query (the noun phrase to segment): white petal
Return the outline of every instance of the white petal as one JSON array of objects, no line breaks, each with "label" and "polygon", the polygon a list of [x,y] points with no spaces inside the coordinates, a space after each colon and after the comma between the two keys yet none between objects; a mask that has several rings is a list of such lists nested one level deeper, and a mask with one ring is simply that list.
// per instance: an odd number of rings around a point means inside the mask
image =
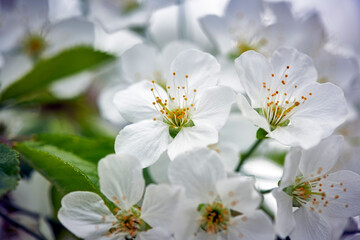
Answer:
[{"label": "white petal", "polygon": [[202,92],[201,96],[199,96],[199,101],[196,105],[196,111],[195,111],[192,119],[195,121],[198,120],[204,121],[213,126],[218,130],[224,125],[228,117],[230,111],[231,105],[234,101],[235,96],[233,90],[227,87],[222,87],[212,87],[207,89]]},{"label": "white petal", "polygon": [[186,193],[189,197],[198,199],[200,202],[204,203],[211,202],[217,195],[215,184],[226,177],[226,173],[219,157],[215,152],[207,148],[202,148],[179,155],[170,165],[169,170],[169,179],[172,184],[185,187]]},{"label": "white petal", "polygon": [[322,175],[328,173],[334,166],[338,160],[341,152],[343,140],[343,136],[339,135],[334,135],[322,141],[319,144],[312,148],[307,150],[303,150],[299,166],[300,171],[302,172],[305,177],[312,176],[310,177]]},{"label": "white petal", "polygon": [[72,46],[85,45],[91,45],[92,47],[95,35],[94,30],[94,25],[90,22],[80,18],[72,18],[70,19],[64,20],[60,22],[55,24],[51,27],[49,32],[47,35],[47,40],[49,43],[49,47],[44,54],[45,56],[51,55],[64,49]]},{"label": "white petal", "polygon": [[188,49],[198,49],[199,47],[190,42],[182,40],[177,40],[179,41],[175,41],[168,44],[162,49],[162,53],[163,59],[164,69],[166,69],[171,75],[170,70],[171,64],[174,59],[175,59],[177,55],[184,51]]},{"label": "white petal", "polygon": [[[271,59],[271,63],[274,69],[274,73],[276,81],[273,82],[271,89],[275,89],[278,84],[284,79],[284,70],[288,76],[286,79],[286,85],[287,89],[294,89],[295,84],[300,88],[301,88],[311,83],[315,83],[317,80],[317,72],[314,65],[312,59],[308,56],[292,48],[280,48],[274,52]],[[289,66],[289,69],[286,68]]]},{"label": "white petal", "polygon": [[254,108],[261,108],[263,105],[262,99],[266,97],[261,95],[261,91],[263,87],[262,83],[267,79],[270,79],[272,74],[274,73],[271,66],[269,61],[261,54],[251,50],[244,53],[239,57],[235,60],[235,65],[241,84],[245,91],[248,95],[251,101],[251,106]]},{"label": "white petal", "polygon": [[123,152],[128,153],[134,156],[139,159],[143,167],[149,166],[154,163],[167,148],[170,141],[169,128],[166,124],[160,121],[145,120],[140,122],[126,126],[125,128],[120,131],[115,141],[115,152],[118,153]]},{"label": "white petal", "polygon": [[121,67],[124,74],[125,79],[130,82],[138,82],[144,80],[155,80],[153,75],[155,71],[160,71],[163,69],[159,69],[159,54],[157,50],[153,46],[145,44],[138,44],[128,50],[122,54],[121,59]]},{"label": "white petal", "polygon": [[308,240],[331,239],[331,227],[320,215],[315,212],[311,212],[306,207],[302,207],[295,211],[294,215],[296,224],[296,226],[290,236],[291,240],[304,240],[304,239]]},{"label": "white petal", "polygon": [[169,166],[171,161],[166,151],[164,152],[163,152],[157,161],[148,168],[149,171],[151,176],[157,184],[158,183],[169,183],[168,175],[167,174]]},{"label": "white petal", "polygon": [[163,184],[161,185],[149,185],[146,189],[142,206],[142,213],[141,217],[152,227],[160,227],[169,231],[173,229],[174,220],[176,211],[179,203],[180,197],[180,188],[168,185]]},{"label": "white petal", "polygon": [[[225,13],[226,21],[229,23],[235,22],[239,23],[239,18],[243,19],[247,19],[246,20],[240,21],[247,25],[248,28],[254,28],[259,27],[257,26],[261,24],[261,16],[263,13],[263,2],[260,0],[244,0],[240,1],[236,0],[230,0],[226,8]],[[250,25],[251,27],[248,26]]]},{"label": "white petal", "polygon": [[[344,122],[346,118],[348,113],[346,100],[341,89],[333,84],[329,83],[320,84],[317,83],[306,86],[300,94],[307,97],[306,103],[301,104],[298,110],[293,115],[290,120],[293,125],[300,124],[304,119],[308,119],[312,122],[310,126],[320,130],[321,137],[324,138],[330,135],[334,130],[337,127]],[[308,96],[310,92],[312,95]]]},{"label": "white petal", "polygon": [[280,188],[282,189],[289,186],[294,184],[296,176],[298,176],[299,170],[299,165],[301,157],[301,149],[297,148],[292,148],[287,154],[286,156],[283,175],[281,179]]},{"label": "white petal", "polygon": [[119,130],[128,124],[130,123],[124,119],[120,114],[116,107],[114,101],[113,103],[114,96],[118,91],[122,90],[128,86],[124,84],[121,85],[109,86],[103,88],[98,96],[97,103],[98,104],[101,117],[107,120],[113,124],[119,127]]},{"label": "white petal", "polygon": [[255,180],[251,177],[235,177],[233,178],[229,178],[216,183],[216,189],[219,194],[223,204],[227,207],[235,210],[241,213],[250,214],[254,212],[256,208],[260,205],[261,201],[260,194],[256,191],[255,186]]},{"label": "white petal", "polygon": [[101,192],[105,194],[109,200],[113,201],[117,205],[122,209],[128,209],[135,204],[140,200],[143,194],[144,188],[144,180],[142,174],[142,169],[140,164],[137,159],[125,154],[121,153],[108,155],[99,161],[98,166],[98,172],[100,180],[100,186]]},{"label": "white petal", "polygon": [[285,145],[294,147],[299,146],[305,149],[312,147],[319,143],[322,138],[322,134],[321,127],[315,124],[313,120],[308,118],[296,118],[298,119],[291,118],[291,124],[285,127],[278,127],[267,135],[267,136],[276,140]]},{"label": "white petal", "polygon": [[166,99],[167,94],[165,92],[160,86],[155,84],[155,86],[149,81],[144,80],[138,83],[131,85],[130,87],[115,94],[114,103],[117,108],[122,116],[129,122],[138,122],[142,120],[156,118],[161,117],[159,112],[158,112],[153,104],[156,101],[151,89],[154,88],[159,92],[161,98]]},{"label": "white petal", "polygon": [[360,175],[348,170],[342,170],[334,173],[331,173],[324,179],[320,182],[323,184],[323,190],[326,194],[325,201],[328,201],[327,206],[323,208],[323,204],[320,204],[323,214],[330,217],[337,217],[346,218],[360,215],[360,205],[359,207],[360,189],[358,184],[360,181]]},{"label": "white petal", "polygon": [[[171,73],[175,72],[174,79],[168,79],[167,86],[171,87],[170,91],[169,91],[172,96],[176,96],[174,92],[174,83],[176,87],[188,86],[188,91],[191,92],[195,89],[198,91],[201,91],[205,88],[215,86],[218,80],[217,75],[220,71],[220,66],[215,57],[207,53],[194,49],[190,49],[184,51],[177,56],[174,60],[171,65]],[[186,75],[189,77],[186,80]],[[185,81],[189,82],[186,85]]]},{"label": "white petal", "polygon": [[236,113],[231,113],[229,116],[227,121],[224,126],[220,132],[219,143],[222,144],[222,143],[231,144],[238,151],[245,151],[249,149],[256,140],[256,134],[257,128],[246,118],[242,114]]},{"label": "white petal", "polygon": [[61,201],[62,206],[58,213],[58,217],[61,223],[72,232],[77,236],[81,238],[99,238],[105,235],[112,226],[112,222],[116,219],[105,205],[102,199],[97,194],[90,192],[72,192],[63,197],[62,202]]},{"label": "white petal", "polygon": [[199,122],[199,125],[195,120],[194,122],[195,126],[191,127],[183,127],[170,144],[168,148],[168,154],[171,160],[172,160],[177,156],[182,153],[189,151],[193,149],[201,147],[205,147],[218,141],[218,131],[213,127],[203,122]]},{"label": "white petal", "polygon": [[[96,27],[95,30],[95,48],[104,51],[113,53],[119,56],[132,47],[137,44],[141,43],[143,40],[140,36],[129,30],[124,29],[126,30],[117,31],[112,33],[108,33],[100,27]],[[121,42],[121,44],[118,43]]]},{"label": "white petal", "polygon": [[273,196],[276,198],[277,206],[277,210],[275,220],[275,226],[276,232],[280,237],[284,238],[289,235],[295,226],[295,222],[294,215],[292,209],[292,198],[289,196],[284,192],[278,188],[277,188],[272,191]]},{"label": "white petal", "polygon": [[208,15],[204,17],[199,19],[199,21],[206,34],[207,34],[211,41],[215,44],[222,54],[225,54],[229,52],[232,46],[231,36],[230,36],[224,19],[218,16],[214,15]]},{"label": "white petal", "polygon": [[252,122],[254,122],[252,123],[260,128],[263,128],[265,131],[270,132],[270,126],[266,119],[258,114],[249,104],[247,100],[242,94],[238,94],[236,97],[236,100],[239,107],[243,115]]},{"label": "white petal", "polygon": [[53,0],[49,0],[49,17],[50,21],[54,22],[63,20],[72,17],[82,16],[82,5],[81,1],[77,0],[69,0],[61,1]]},{"label": "white petal", "polygon": [[262,240],[266,240],[275,239],[275,233],[274,228],[271,221],[269,217],[261,211],[257,210],[251,214],[247,215],[238,216],[231,220],[234,223],[230,223],[229,230],[229,237],[226,239],[233,240],[241,239]]},{"label": "white petal", "polygon": [[167,229],[159,228],[155,227],[144,232],[140,232],[137,236],[136,239],[141,240],[169,240],[173,239],[170,232],[167,231]]}]

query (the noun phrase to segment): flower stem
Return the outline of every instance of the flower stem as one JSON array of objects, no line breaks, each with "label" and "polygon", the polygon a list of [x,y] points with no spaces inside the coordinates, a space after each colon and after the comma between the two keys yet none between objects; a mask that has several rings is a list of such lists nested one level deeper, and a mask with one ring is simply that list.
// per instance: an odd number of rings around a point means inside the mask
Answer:
[{"label": "flower stem", "polygon": [[43,236],[39,235],[36,233],[35,233],[23,225],[17,222],[10,218],[0,211],[0,216],[5,219],[8,223],[22,230],[30,235],[35,238],[39,240],[46,240]]},{"label": "flower stem", "polygon": [[239,172],[242,166],[245,162],[251,155],[253,153],[263,140],[264,139],[258,139],[251,147],[241,158],[235,170],[235,172]]}]

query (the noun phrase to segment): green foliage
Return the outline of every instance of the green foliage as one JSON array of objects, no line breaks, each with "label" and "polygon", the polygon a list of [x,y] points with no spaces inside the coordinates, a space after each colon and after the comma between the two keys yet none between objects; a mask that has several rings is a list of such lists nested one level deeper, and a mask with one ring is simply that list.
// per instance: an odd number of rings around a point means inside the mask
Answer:
[{"label": "green foliage", "polygon": [[1,196],[11,190],[15,189],[20,179],[20,177],[19,170],[20,172],[19,163],[19,155],[18,153],[7,146],[3,144],[0,144],[0,196]]},{"label": "green foliage", "polygon": [[97,172],[97,164],[100,159],[113,152],[113,139],[90,139],[76,136],[61,134],[45,134],[35,137],[35,140],[18,143],[15,147],[24,157],[24,161],[38,171],[56,187],[57,192],[52,194],[57,198],[62,195],[73,191],[90,191],[99,194],[106,202],[110,209],[114,209],[112,205],[100,191],[99,184],[99,180]]},{"label": "green foliage", "polygon": [[74,154],[86,160],[97,164],[100,159],[109,154],[114,152],[114,139],[110,138],[86,138],[78,136],[73,135],[61,134],[41,134],[36,137],[36,141],[37,140],[50,145],[57,146],[66,151]]},{"label": "green foliage", "polygon": [[33,69],[8,87],[2,92],[1,101],[12,99],[23,99],[33,95],[40,91],[44,91],[47,86],[55,81],[81,72],[87,70],[104,63],[115,59],[115,57],[109,54],[103,52],[97,51],[90,47],[81,46],[65,50],[53,57],[39,61],[33,68]]}]

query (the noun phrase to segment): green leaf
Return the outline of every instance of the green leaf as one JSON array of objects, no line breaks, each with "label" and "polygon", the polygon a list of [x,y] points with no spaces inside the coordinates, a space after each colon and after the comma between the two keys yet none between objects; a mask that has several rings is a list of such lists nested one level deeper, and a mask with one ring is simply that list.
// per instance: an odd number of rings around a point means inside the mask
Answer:
[{"label": "green leaf", "polygon": [[66,151],[74,154],[81,158],[86,159],[86,160],[97,164],[99,160],[109,154],[114,153],[114,145],[115,139],[109,138],[95,138],[97,139],[90,138],[86,138],[74,135],[60,134],[41,134],[36,137],[37,140],[47,144],[56,146]]},{"label": "green leaf", "polygon": [[116,208],[101,192],[99,186],[99,180],[97,172],[97,165],[99,160],[109,154],[114,152],[114,139],[108,138],[99,139],[101,138],[91,139],[73,135],[59,134],[41,134],[32,141],[28,141],[17,144],[15,147],[24,157],[24,161],[38,171],[56,187],[57,192],[52,192],[53,198],[58,198],[65,194],[74,191],[90,191],[100,195],[110,209]]},{"label": "green leaf", "polygon": [[11,190],[15,189],[20,179],[20,173],[19,175],[20,170],[19,165],[19,155],[18,153],[7,146],[3,144],[0,144],[0,196],[1,196]]},{"label": "green leaf", "polygon": [[24,98],[44,89],[51,83],[55,82],[55,81],[81,72],[115,59],[114,55],[94,50],[92,47],[81,46],[65,50],[53,57],[39,61],[33,68],[33,69],[8,87],[3,91],[1,97],[2,101],[10,99],[15,99]]},{"label": "green leaf", "polygon": [[56,186],[59,191],[65,194],[66,193],[74,191],[89,191],[99,193],[97,172],[97,168],[96,164],[80,158],[73,154],[60,149],[54,146],[44,144],[40,142],[28,141],[16,145],[15,147],[20,153],[24,155],[24,160],[31,166]]}]

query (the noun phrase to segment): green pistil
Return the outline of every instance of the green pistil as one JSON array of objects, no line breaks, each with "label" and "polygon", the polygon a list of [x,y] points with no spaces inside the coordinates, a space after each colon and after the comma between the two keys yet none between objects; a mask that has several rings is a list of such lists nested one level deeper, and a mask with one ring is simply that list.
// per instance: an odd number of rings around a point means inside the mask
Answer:
[{"label": "green pistil", "polygon": [[211,234],[215,234],[219,232],[227,230],[230,217],[230,213],[229,209],[225,208],[221,202],[214,202],[211,204],[200,204],[197,209],[200,213],[202,217],[200,221],[200,228],[207,232]]},{"label": "green pistil", "polygon": [[293,198],[293,206],[295,207],[299,207],[303,204],[311,200],[312,195],[324,196],[324,193],[317,192],[313,192],[311,184],[307,181],[303,182],[303,178],[301,177],[296,177],[296,185],[291,185],[283,189],[284,192]]},{"label": "green pistil", "polygon": [[194,122],[192,120],[188,120],[188,122],[182,126],[170,126],[169,129],[169,133],[172,138],[175,138],[177,134],[181,131],[182,127],[191,127],[195,126]]}]

